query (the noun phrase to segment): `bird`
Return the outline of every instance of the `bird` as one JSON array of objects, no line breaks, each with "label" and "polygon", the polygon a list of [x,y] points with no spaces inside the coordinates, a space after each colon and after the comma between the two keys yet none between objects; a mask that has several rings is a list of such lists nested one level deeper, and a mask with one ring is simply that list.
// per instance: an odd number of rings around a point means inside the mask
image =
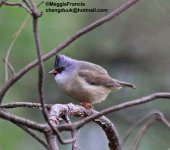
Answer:
[{"label": "bird", "polygon": [[86,61],[73,59],[65,55],[60,54],[56,56],[54,65],[54,69],[49,72],[49,74],[53,74],[56,82],[58,86],[65,94],[78,101],[86,108],[88,109],[92,109],[93,108],[93,104],[101,102],[105,100],[110,93],[119,90],[124,87],[136,88],[134,84],[129,83],[117,80],[117,79],[112,78],[104,68],[96,64]]}]

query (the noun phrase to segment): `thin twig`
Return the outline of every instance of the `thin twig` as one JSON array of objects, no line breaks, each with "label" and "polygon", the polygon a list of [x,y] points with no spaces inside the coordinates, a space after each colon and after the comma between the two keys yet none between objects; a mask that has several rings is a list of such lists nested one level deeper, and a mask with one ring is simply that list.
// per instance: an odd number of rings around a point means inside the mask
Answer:
[{"label": "thin twig", "polygon": [[[42,109],[42,107],[40,103],[25,102],[12,102],[14,103],[9,103],[1,105],[0,108],[10,109],[11,108],[22,108],[20,107],[29,108],[37,108]],[[50,104],[45,104],[46,109],[50,110],[50,109],[52,105]]]},{"label": "thin twig", "polygon": [[[73,129],[71,133],[72,138],[76,137],[75,138],[77,139],[72,143],[72,150],[80,150],[80,147],[77,140],[78,138],[78,130],[74,129]],[[69,124],[73,124],[72,123],[70,119],[68,116],[68,114],[64,114],[65,121]],[[67,106],[68,106],[68,105],[67,104]],[[60,106],[60,108],[61,108],[61,107]],[[63,117],[62,116],[62,118],[63,118]]]},{"label": "thin twig", "polygon": [[[140,0],[129,0],[117,9],[112,12],[104,17],[94,22],[88,26],[84,28],[77,32],[69,38],[67,39],[56,48],[55,48],[46,54],[42,56],[42,60],[45,61],[47,60],[63,49],[69,45],[77,39],[83,35],[94,29],[99,26],[109,21],[119,15],[123,12],[127,10],[128,8],[132,6]],[[19,71],[16,75],[5,84],[0,92],[0,103],[1,103],[4,96],[10,87],[18,80],[30,70],[36,66],[38,65],[38,60],[36,60],[32,62]]]},{"label": "thin twig", "polygon": [[132,150],[137,150],[141,141],[144,136],[146,132],[152,125],[158,121],[159,121],[169,128],[170,130],[170,122],[167,120],[162,112],[158,111],[155,115],[157,115],[153,118],[150,119],[152,120],[150,120],[146,123],[145,124],[138,133],[134,139],[134,142],[132,142],[131,147]]},{"label": "thin twig", "polygon": [[24,3],[15,3],[9,2],[6,0],[2,0],[0,3],[0,7],[4,5],[9,6],[15,6],[23,8],[29,13],[31,12],[28,6],[27,8],[27,5],[22,4]]},{"label": "thin twig", "polygon": [[130,135],[138,125],[140,125],[145,122],[144,126],[142,127],[136,136],[131,144],[130,149],[133,150],[133,149],[136,150],[138,148],[139,144],[146,132],[152,124],[156,122],[157,121],[159,121],[169,128],[170,128],[170,122],[167,120],[162,112],[158,110],[154,110],[152,111],[138,120],[129,128],[125,137],[123,141],[122,146],[124,145]]},{"label": "thin twig", "polygon": [[148,119],[152,117],[152,119],[155,115],[155,117],[160,114],[160,111],[158,110],[154,110],[150,112],[144,116],[139,118],[136,122],[135,120],[135,123],[126,131],[125,136],[121,145],[122,145],[123,148],[123,146],[129,137],[134,131],[135,128],[138,128],[136,127],[142,124]]},{"label": "thin twig", "polygon": [[28,0],[22,0],[23,2],[29,10],[30,12],[29,11],[30,15],[32,13],[32,9],[30,5],[27,1]]},{"label": "thin twig", "polygon": [[[18,30],[14,35],[14,38],[11,43],[7,51],[5,59],[5,81],[9,80],[8,79],[8,72],[9,56],[14,45],[19,36],[23,30],[30,17],[30,15],[27,15],[27,16],[21,24]],[[9,6],[13,6],[26,7],[22,4],[18,3],[13,3],[6,1],[2,1],[2,4]],[[41,2],[36,6],[38,7],[45,2],[43,1]],[[27,1],[24,1],[24,2],[28,8],[28,5],[30,9],[30,7],[29,5],[26,4],[28,4]]]},{"label": "thin twig", "polygon": [[[5,80],[7,83],[8,79],[8,68],[9,64],[8,66],[9,62],[9,57],[12,49],[16,41],[23,30],[26,24],[30,17],[30,15],[27,15],[27,16],[21,24],[18,30],[14,35],[14,37],[7,51],[5,59]],[[15,70],[10,67],[12,70],[12,71]]]},{"label": "thin twig", "polygon": [[58,129],[55,128],[51,123],[48,117],[48,113],[45,107],[44,96],[43,88],[44,76],[44,67],[41,55],[40,40],[38,32],[38,23],[39,13],[37,11],[35,5],[33,8],[32,6],[33,26],[33,30],[35,42],[37,55],[39,64],[39,75],[38,88],[40,101],[42,108],[43,115],[45,119],[49,125],[55,133],[57,136],[59,140],[62,144],[72,143],[75,139],[73,139],[63,140],[59,133]]},{"label": "thin twig", "polygon": [[48,145],[41,139],[32,131],[26,127],[22,125],[18,124],[15,124],[22,129],[27,133],[41,144],[48,150]]},{"label": "thin twig", "polygon": [[[12,74],[13,77],[15,75],[15,69],[12,67],[12,65],[4,59],[3,60],[4,63],[7,64],[7,70],[8,70],[8,67]],[[8,76],[8,75],[5,75]],[[7,78],[7,77],[4,77]],[[7,72],[8,72],[8,71]]]},{"label": "thin twig", "polygon": [[0,6],[4,5],[9,6],[17,6],[22,7],[22,4],[20,3],[15,3],[9,2],[6,0],[1,0],[0,2]]},{"label": "thin twig", "polygon": [[137,150],[138,147],[140,142],[141,142],[142,139],[148,129],[154,124],[155,120],[156,119],[152,119],[148,121],[140,130],[137,135],[134,139],[134,140],[131,145],[129,149],[130,150]]}]

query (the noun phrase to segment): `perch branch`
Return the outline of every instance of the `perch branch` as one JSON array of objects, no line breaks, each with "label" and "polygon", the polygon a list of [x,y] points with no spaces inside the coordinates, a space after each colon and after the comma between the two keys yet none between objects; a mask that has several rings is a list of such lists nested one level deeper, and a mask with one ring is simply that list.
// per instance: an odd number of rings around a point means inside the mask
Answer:
[{"label": "perch branch", "polygon": [[[114,111],[116,111],[130,107],[146,103],[155,100],[163,98],[166,99],[170,99],[170,93],[166,92],[168,93],[155,93],[145,97],[133,100],[116,105],[102,111],[96,114],[92,114],[91,116],[86,117],[86,118],[71,124],[72,125],[68,124],[59,125],[57,126],[60,131],[67,130],[71,131],[74,126],[74,129],[78,129],[80,128],[89,122],[95,119]],[[20,124],[28,127],[32,129],[37,130],[41,132],[44,132],[45,129],[49,127],[46,125],[38,124],[32,121],[27,120],[20,117],[18,117],[7,112],[5,112],[1,107],[0,112],[0,117],[4,119],[8,120],[15,123],[19,123]],[[77,115],[79,116],[83,116],[86,114],[82,113],[83,111],[78,112],[77,110]],[[53,116],[50,112],[50,119],[52,120],[56,120],[56,114],[53,119]],[[170,126],[167,120],[165,118],[163,122]],[[64,111],[67,109],[63,109],[63,114],[69,114],[69,111],[67,112]],[[71,110],[70,115],[75,112]],[[78,106],[76,107],[78,107],[82,109],[83,109],[82,107]],[[67,104],[66,106],[65,104],[64,106],[68,108]],[[17,104],[11,104],[14,105],[19,105]],[[9,105],[4,105],[5,107]],[[36,104],[37,107],[39,105],[37,104]],[[30,104],[27,105],[30,106]],[[9,107],[11,107],[10,104]],[[34,106],[36,106],[35,105],[31,105]],[[23,103],[22,106],[24,105]]]},{"label": "perch branch", "polygon": [[[153,100],[162,99],[160,98],[165,99],[170,99],[170,93],[168,92],[163,92],[161,93],[155,93],[148,96],[145,96],[145,97],[133,100],[122,103],[115,106],[110,107],[103,110],[96,114],[92,114],[92,115],[85,118],[80,121],[78,121],[74,123],[72,125],[74,124],[75,128],[79,129],[80,128],[89,122],[95,119],[104,115],[107,115],[109,113],[130,107],[142,104],[153,101]],[[71,126],[67,124],[62,124],[64,125],[59,125],[58,128],[63,130],[70,130]]]},{"label": "perch branch", "polygon": [[[99,113],[94,110],[90,111],[81,106],[77,105],[69,104],[65,105],[59,104],[57,104],[53,105],[50,112],[50,117],[49,115],[50,120],[56,123],[58,125],[61,120],[59,119],[64,115],[83,117],[81,116],[85,117],[94,114]],[[96,123],[101,126],[105,133],[109,142],[109,144],[110,150],[119,150],[120,148],[120,146],[118,136],[116,129],[111,121],[106,118],[106,117],[103,116],[101,117],[92,121],[96,122]],[[77,129],[75,123],[71,123],[73,124],[69,124],[69,127]],[[65,130],[70,130],[70,128],[65,128]],[[62,124],[61,126],[60,131],[62,131]]]},{"label": "perch branch", "polygon": [[[69,45],[77,39],[83,35],[94,29],[99,26],[109,21],[119,15],[123,12],[125,11],[130,7],[139,1],[140,0],[129,0],[117,9],[112,12],[104,17],[96,21],[84,28],[77,32],[69,38],[67,39],[56,48],[55,48],[46,54],[42,56],[42,60],[45,61],[49,59],[49,58],[53,56],[60,51]],[[5,84],[0,92],[0,103],[1,103],[4,96],[10,87],[24,75],[30,70],[36,66],[38,65],[38,60],[35,60],[23,68],[12,78]]]},{"label": "perch branch", "polygon": [[170,99],[170,93],[166,92],[168,93],[164,92],[166,93],[155,93],[145,97],[138,99],[133,100],[131,101],[125,102],[115,106],[110,107],[101,111],[100,113],[94,114],[78,122],[77,121],[77,126],[80,127],[86,123],[90,121],[103,115],[105,115],[111,112],[115,111],[119,111],[119,110],[134,106],[149,102],[155,100],[163,98],[164,99]]}]

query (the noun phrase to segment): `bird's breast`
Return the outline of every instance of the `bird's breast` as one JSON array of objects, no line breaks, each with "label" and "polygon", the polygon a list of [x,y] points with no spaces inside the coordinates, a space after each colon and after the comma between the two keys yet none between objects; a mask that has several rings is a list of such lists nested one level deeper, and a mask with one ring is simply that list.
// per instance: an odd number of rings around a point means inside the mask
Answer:
[{"label": "bird's breast", "polygon": [[55,78],[56,81],[59,87],[60,88],[61,88],[64,93],[68,95],[74,99],[79,101],[81,102],[86,101],[90,103],[97,103],[102,101],[105,100],[108,95],[111,91],[109,89],[102,86],[100,86],[92,85],[87,82],[82,78],[76,75],[77,74],[71,75],[58,74]]}]

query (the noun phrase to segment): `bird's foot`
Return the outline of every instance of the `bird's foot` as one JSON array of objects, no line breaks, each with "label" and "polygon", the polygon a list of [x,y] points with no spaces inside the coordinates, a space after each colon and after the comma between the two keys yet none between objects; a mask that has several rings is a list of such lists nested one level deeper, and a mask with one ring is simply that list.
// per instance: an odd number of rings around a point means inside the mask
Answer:
[{"label": "bird's foot", "polygon": [[82,106],[89,110],[91,110],[95,108],[89,103],[85,101],[81,103]]}]

